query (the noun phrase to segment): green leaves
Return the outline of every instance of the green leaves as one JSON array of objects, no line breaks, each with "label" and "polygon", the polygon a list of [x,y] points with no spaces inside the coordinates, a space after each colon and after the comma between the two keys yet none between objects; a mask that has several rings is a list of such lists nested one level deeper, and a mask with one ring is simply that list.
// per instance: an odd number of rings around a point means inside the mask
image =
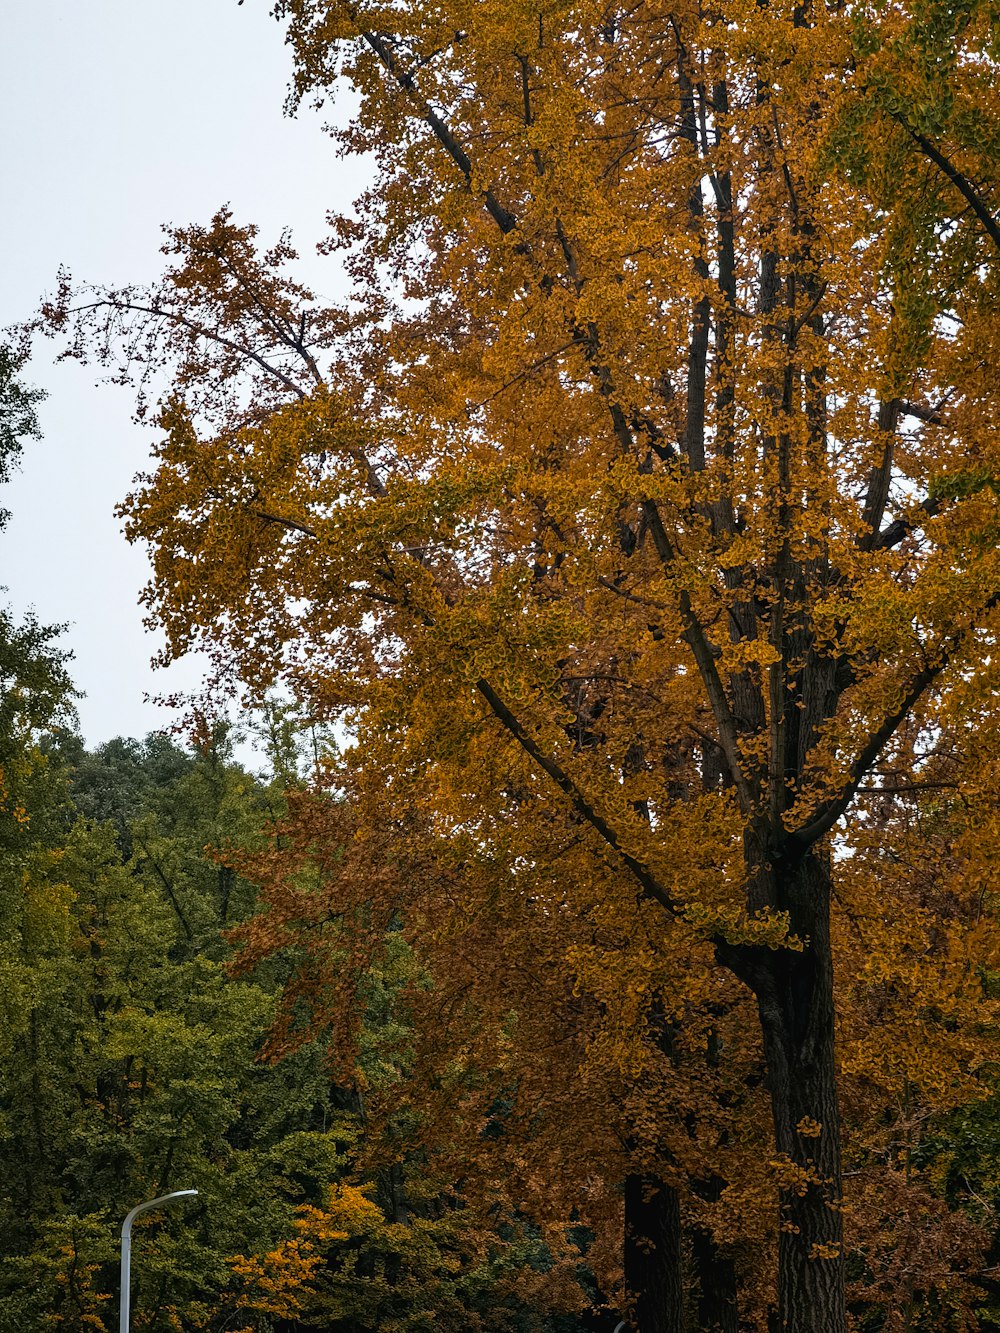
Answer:
[{"label": "green leaves", "polygon": [[[21,453],[24,438],[40,438],[36,409],[44,396],[43,391],[26,387],[20,376],[27,360],[27,348],[0,344],[0,484],[8,481]],[[4,527],[10,516],[8,510],[0,507],[0,530]]]},{"label": "green leaves", "polygon": [[[18,789],[26,805],[15,859],[0,865],[0,906],[4,927],[0,961],[0,1328],[101,1328],[114,1303],[116,1234],[127,1208],[179,1183],[200,1189],[197,1210],[149,1220],[137,1233],[136,1319],[151,1328],[171,1329],[180,1309],[192,1327],[231,1300],[229,1255],[270,1247],[293,1232],[294,1207],[304,1198],[317,1201],[342,1164],[336,1149],[305,1150],[315,1125],[321,1142],[329,1080],[318,1054],[308,1051],[279,1068],[261,1066],[257,1056],[274,1012],[274,998],[258,984],[229,977],[221,926],[245,912],[253,891],[206,856],[205,846],[253,835],[265,804],[259,783],[227,761],[220,746],[195,756],[160,737],[141,742],[112,742],[90,755],[69,741],[10,753],[4,771],[27,773]],[[294,1173],[280,1149],[286,1134],[295,1135]],[[74,819],[71,795],[89,817]]]}]

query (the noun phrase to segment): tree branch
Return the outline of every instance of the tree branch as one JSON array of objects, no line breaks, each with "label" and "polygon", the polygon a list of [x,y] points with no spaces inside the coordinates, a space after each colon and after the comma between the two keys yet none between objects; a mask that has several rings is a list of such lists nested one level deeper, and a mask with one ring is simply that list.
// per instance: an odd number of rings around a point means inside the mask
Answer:
[{"label": "tree branch", "polygon": [[150,851],[147,843],[143,841],[140,845],[149,863],[163,886],[186,937],[189,941],[193,940],[193,931],[181,907],[172,884]]},{"label": "tree branch", "polygon": [[923,135],[913,129],[901,115],[897,114],[893,117],[901,125],[919,147],[925,156],[929,158],[959,191],[983,226],[998,252],[1000,250],[1000,224],[990,211],[983,197],[970,180],[943,154]]},{"label": "tree branch", "polygon": [[274,377],[299,399],[304,400],[306,396],[305,390],[279,369],[244,345],[240,345],[218,333],[204,327],[178,312],[156,306],[151,306],[127,300],[106,298],[69,309],[66,314],[75,314],[88,310],[107,308],[118,311],[128,311],[147,314],[177,324],[199,337],[223,347],[241,357],[254,362],[263,370]]},{"label": "tree branch", "polygon": [[291,531],[295,531],[314,539],[318,537],[316,531],[294,520],[281,517],[254,507],[250,512],[256,517],[268,523],[280,526]]},{"label": "tree branch", "polygon": [[672,916],[677,916],[677,909],[670,897],[647,867],[622,848],[617,835],[608,823],[593,807],[570,776],[554,759],[544,753],[515,715],[503,702],[486,679],[479,679],[475,686],[496,717],[508,732],[569,799],[575,811],[598,833],[601,838],[618,856],[640,885],[646,895],[660,905]]},{"label": "tree branch", "polygon": [[[390,46],[381,35],[364,30],[360,35],[376,55],[387,71],[418,109],[420,115],[463,175],[468,188],[472,190],[473,173],[471,160],[460,142],[444,121],[418,91],[413,73],[400,67]],[[501,204],[491,190],[485,189],[481,193],[484,204],[502,232],[507,235],[518,225],[515,216]]]},{"label": "tree branch", "polygon": [[[694,611],[689,594],[683,589],[679,595],[679,607],[685,628],[681,636],[691,647],[719,732],[720,744],[744,814],[750,813],[756,803],[742,768],[738,740],[738,731],[733,713],[715,662],[714,652]],[[655,501],[643,501],[642,508],[662,563],[669,565],[674,559],[673,547],[665,531]]]},{"label": "tree branch", "polygon": [[305,308],[300,313],[299,334],[295,333],[294,326],[280,316],[265,301],[232,263],[222,247],[211,247],[210,252],[230,275],[237,286],[249,296],[258,310],[265,325],[271,328],[279,342],[299,355],[316,383],[323,384],[323,378],[315,359],[306,347],[304,342],[307,317]]},{"label": "tree branch", "polygon": [[928,424],[939,425],[946,424],[939,409],[929,407],[906,400],[898,400],[900,413],[902,415],[915,418]]},{"label": "tree branch", "polygon": [[[971,624],[968,629],[954,636],[951,642],[942,652],[937,662],[925,666],[913,679],[896,709],[888,716],[871,736],[852,766],[850,779],[838,796],[827,804],[811,822],[790,834],[786,842],[787,850],[801,854],[832,829],[847,809],[879,755],[926,690],[948,666],[958,649],[975,627]],[[1000,592],[996,592],[988,598],[981,608],[980,618],[1000,603]]]},{"label": "tree branch", "polygon": [[883,441],[882,458],[870,475],[862,516],[864,528],[859,544],[862,550],[869,551],[876,547],[879,540],[879,532],[889,494],[894,454],[895,434],[900,412],[900,400],[894,398],[880,402],[876,428]]},{"label": "tree branch", "polygon": [[938,512],[941,506],[940,500],[934,497],[927,497],[917,508],[917,513],[896,519],[880,532],[870,546],[871,551],[887,550],[897,545],[916,528],[921,525],[921,516],[932,517]]}]

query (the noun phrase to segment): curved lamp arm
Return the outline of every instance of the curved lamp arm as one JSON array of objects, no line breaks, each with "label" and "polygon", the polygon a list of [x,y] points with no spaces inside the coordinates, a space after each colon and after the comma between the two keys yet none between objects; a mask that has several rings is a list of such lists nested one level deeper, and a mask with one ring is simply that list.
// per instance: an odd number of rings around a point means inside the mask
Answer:
[{"label": "curved lamp arm", "polygon": [[130,1323],[130,1269],[132,1225],[135,1219],[141,1214],[175,1199],[196,1196],[198,1192],[195,1188],[172,1192],[142,1203],[131,1209],[124,1219],[121,1234],[121,1269],[119,1333],[129,1333]]}]

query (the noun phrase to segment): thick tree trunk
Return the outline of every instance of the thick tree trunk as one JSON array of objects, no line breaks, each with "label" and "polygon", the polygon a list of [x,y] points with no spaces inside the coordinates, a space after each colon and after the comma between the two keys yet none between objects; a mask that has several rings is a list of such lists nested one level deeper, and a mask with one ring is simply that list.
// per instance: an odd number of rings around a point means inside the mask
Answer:
[{"label": "thick tree trunk", "polygon": [[807,943],[801,952],[781,950],[754,962],[752,985],[757,996],[772,1107],[778,1170],[781,1174],[777,1328],[783,1333],[843,1333],[846,1328],[841,1204],[842,1182],[834,1048],[834,1006],[829,924],[830,882],[824,866],[811,854],[789,870],[775,869],[778,904],[789,912],[792,932]]},{"label": "thick tree trunk", "polygon": [[684,1300],[683,1259],[679,1197],[676,1190],[648,1177],[632,1174],[625,1182],[625,1225],[624,1262],[626,1291],[630,1310],[629,1327],[636,1333],[684,1333]]}]

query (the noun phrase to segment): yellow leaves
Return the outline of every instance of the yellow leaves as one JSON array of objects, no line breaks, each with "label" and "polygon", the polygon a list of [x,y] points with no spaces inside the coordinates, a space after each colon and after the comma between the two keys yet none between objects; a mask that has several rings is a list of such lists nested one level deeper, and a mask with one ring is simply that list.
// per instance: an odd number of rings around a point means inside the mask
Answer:
[{"label": "yellow leaves", "polygon": [[301,1315],[315,1297],[314,1283],[318,1270],[326,1264],[329,1248],[340,1242],[384,1228],[385,1224],[382,1212],[364,1193],[372,1187],[340,1184],[331,1187],[328,1207],[324,1209],[303,1205],[296,1209],[295,1226],[299,1235],[260,1255],[234,1255],[227,1262],[238,1284],[237,1307],[277,1318],[294,1319]]},{"label": "yellow leaves", "polygon": [[787,1154],[779,1153],[768,1163],[777,1186],[782,1193],[791,1193],[803,1198],[811,1186],[824,1184],[824,1178],[812,1164],[805,1166],[797,1164]]},{"label": "yellow leaves", "polygon": [[355,1186],[343,1184],[332,1187],[327,1207],[323,1216],[325,1226],[343,1229],[344,1237],[367,1231],[384,1223],[382,1210],[365,1193],[373,1189],[372,1185]]},{"label": "yellow leaves", "polygon": [[935,889],[946,902],[957,903],[963,894],[973,910],[969,914],[931,909],[923,886],[917,899],[907,897],[908,870],[902,856],[916,861],[918,886],[926,873],[921,866],[935,851],[932,838],[946,836],[952,815],[942,810],[940,831],[934,831],[931,816],[921,842],[902,840],[890,850],[898,860],[886,862],[889,883],[900,904],[894,912],[879,911],[871,899],[870,871],[860,857],[845,863],[842,880],[846,918],[837,922],[837,935],[852,978],[841,1036],[843,1071],[885,1090],[908,1117],[916,1104],[940,1110],[985,1097],[991,1088],[985,1073],[992,1056],[995,1028],[1000,1012],[987,978],[1000,966],[1000,943],[995,918],[975,909],[976,877],[974,860],[968,867],[960,859]]},{"label": "yellow leaves", "polygon": [[727,645],[724,651],[723,659],[726,670],[735,673],[755,668],[763,670],[782,661],[781,654],[765,639],[761,638]]},{"label": "yellow leaves", "polygon": [[754,947],[763,947],[773,950],[785,949],[801,953],[807,942],[790,933],[789,913],[768,908],[751,915],[740,905],[709,907],[694,903],[685,907],[683,914],[685,921],[706,938],[719,937],[731,944],[744,944]]},{"label": "yellow leaves", "polygon": [[244,1309],[279,1318],[295,1318],[302,1312],[308,1295],[308,1286],[323,1257],[309,1245],[292,1239],[262,1256],[235,1255],[227,1261],[240,1286],[235,1301],[237,1309]]},{"label": "yellow leaves", "polygon": [[809,1256],[811,1260],[835,1260],[840,1258],[844,1247],[839,1243],[812,1242],[810,1249]]}]

